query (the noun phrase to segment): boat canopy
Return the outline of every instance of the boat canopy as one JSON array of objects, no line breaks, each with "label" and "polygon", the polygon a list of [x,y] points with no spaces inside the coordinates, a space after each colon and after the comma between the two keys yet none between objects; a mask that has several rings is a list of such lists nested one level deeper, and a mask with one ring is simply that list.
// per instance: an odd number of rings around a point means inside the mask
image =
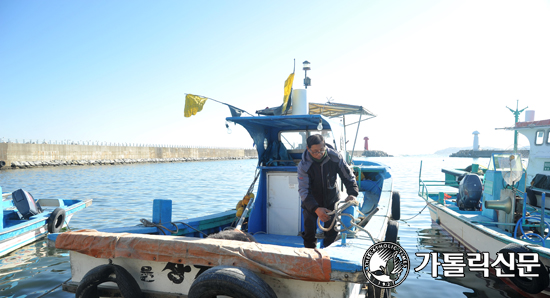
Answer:
[{"label": "boat canopy", "polygon": [[254,141],[256,146],[259,158],[261,158],[268,146],[275,141],[278,141],[279,133],[281,131],[300,130],[307,130],[316,131],[320,121],[324,129],[332,129],[335,134],[334,127],[338,127],[339,123],[320,115],[291,115],[287,116],[277,116],[255,117],[229,117],[225,120],[239,124],[247,130]]},{"label": "boat canopy", "polygon": [[317,103],[309,103],[309,114],[313,114],[322,115],[330,118],[339,117],[347,115],[356,115],[367,116],[366,120],[377,116],[368,110],[361,106],[344,104],[336,103],[329,103],[331,102],[323,104]]},{"label": "boat canopy", "polygon": [[[361,106],[328,102],[324,104],[316,103],[309,103],[309,114],[305,115],[262,116],[256,117],[229,117],[225,119],[241,125],[247,130],[254,141],[260,159],[269,145],[278,140],[278,135],[280,131],[298,130],[306,130],[316,131],[320,122],[324,130],[329,129],[333,132],[335,140],[341,140],[340,144],[346,144],[343,140],[345,135],[344,126],[339,120],[347,115],[356,115],[360,116],[359,121],[354,123],[348,124],[346,126],[376,117],[376,115],[368,110]],[[344,148],[339,148],[339,150],[344,150]]]}]

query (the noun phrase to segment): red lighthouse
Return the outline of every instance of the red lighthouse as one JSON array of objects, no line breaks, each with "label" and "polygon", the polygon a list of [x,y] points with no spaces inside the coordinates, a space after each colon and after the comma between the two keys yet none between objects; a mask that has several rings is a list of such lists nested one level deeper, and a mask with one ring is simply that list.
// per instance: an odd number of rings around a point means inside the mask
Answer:
[{"label": "red lighthouse", "polygon": [[367,151],[368,151],[368,142],[369,138],[368,137],[364,137],[365,144],[364,146],[364,150]]}]

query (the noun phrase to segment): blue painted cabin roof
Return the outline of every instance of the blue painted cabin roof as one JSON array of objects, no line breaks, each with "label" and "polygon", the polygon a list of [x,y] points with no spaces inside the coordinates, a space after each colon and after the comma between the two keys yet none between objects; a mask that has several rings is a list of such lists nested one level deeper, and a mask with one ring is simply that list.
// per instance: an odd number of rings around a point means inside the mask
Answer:
[{"label": "blue painted cabin roof", "polygon": [[299,130],[317,130],[320,119],[325,130],[326,129],[331,129],[335,134],[334,128],[339,125],[337,122],[321,115],[289,115],[285,116],[273,116],[251,117],[228,117],[226,120],[239,124],[247,130],[254,141],[258,152],[258,157],[262,156],[265,150],[263,145],[266,138],[268,143],[278,140],[278,134],[280,131]]}]

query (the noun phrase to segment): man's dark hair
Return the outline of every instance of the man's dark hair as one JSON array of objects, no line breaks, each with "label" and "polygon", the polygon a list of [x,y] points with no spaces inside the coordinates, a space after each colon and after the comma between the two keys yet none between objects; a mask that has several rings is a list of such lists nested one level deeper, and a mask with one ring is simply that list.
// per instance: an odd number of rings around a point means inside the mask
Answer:
[{"label": "man's dark hair", "polygon": [[324,139],[322,135],[318,134],[316,134],[309,136],[307,139],[307,147],[310,148],[311,148],[311,146],[319,144],[324,143]]}]

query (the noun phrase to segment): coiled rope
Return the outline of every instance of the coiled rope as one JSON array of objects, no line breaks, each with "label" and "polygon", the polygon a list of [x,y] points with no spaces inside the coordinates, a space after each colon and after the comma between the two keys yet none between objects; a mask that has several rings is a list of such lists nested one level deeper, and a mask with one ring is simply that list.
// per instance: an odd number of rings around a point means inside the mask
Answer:
[{"label": "coiled rope", "polygon": [[[327,232],[333,229],[337,232],[342,232],[350,230],[353,227],[366,233],[374,244],[378,242],[372,236],[369,231],[365,229],[356,223],[357,219],[355,219],[352,215],[347,213],[343,213],[344,210],[351,206],[359,206],[359,201],[355,200],[344,202],[337,202],[338,207],[334,210],[327,213],[327,215],[334,215],[331,223],[329,227],[325,228],[321,223],[320,217],[317,220],[317,225],[322,231]],[[368,221],[373,214],[378,211],[378,208],[374,210],[367,216],[363,213],[361,211],[357,210],[360,214],[359,219],[361,223]],[[341,216],[346,216],[351,219],[349,227],[342,223]],[[339,228],[335,225],[336,221],[341,227],[345,228]]]}]

